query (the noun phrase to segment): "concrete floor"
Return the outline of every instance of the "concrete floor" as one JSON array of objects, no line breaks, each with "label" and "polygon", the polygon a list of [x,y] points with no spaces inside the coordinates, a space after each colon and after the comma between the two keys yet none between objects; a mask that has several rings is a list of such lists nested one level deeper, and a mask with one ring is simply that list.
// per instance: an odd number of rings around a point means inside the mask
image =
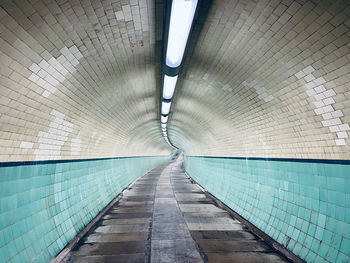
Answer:
[{"label": "concrete floor", "polygon": [[132,263],[141,262],[213,262],[217,263],[226,262],[289,262],[278,254],[270,247],[250,232],[238,221],[234,219],[224,210],[215,205],[215,202],[202,191],[199,186],[191,182],[181,167],[181,160],[157,167],[136,181],[123,195],[119,202],[113,206],[79,243],[72,252],[68,262],[128,262]]}]

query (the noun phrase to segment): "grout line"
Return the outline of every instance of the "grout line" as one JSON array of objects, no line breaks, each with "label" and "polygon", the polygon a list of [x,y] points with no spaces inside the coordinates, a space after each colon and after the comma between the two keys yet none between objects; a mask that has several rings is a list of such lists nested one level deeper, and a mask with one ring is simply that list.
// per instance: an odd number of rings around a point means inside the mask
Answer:
[{"label": "grout line", "polygon": [[305,263],[305,261],[301,259],[293,253],[272,238],[254,225],[234,211],[213,195],[207,191],[188,175],[186,171],[185,172],[186,176],[190,179],[192,183],[196,184],[204,190],[203,192],[207,195],[216,203],[218,207],[224,210],[233,218],[237,220],[251,232],[261,240],[269,245],[272,249],[276,251],[276,253],[283,257],[290,262],[299,263]]},{"label": "grout line", "polygon": [[138,180],[146,175],[156,168],[153,168],[145,173],[145,174],[139,177],[133,182],[131,183],[127,186],[104,208],[97,214],[95,218],[86,225],[83,230],[78,233],[51,261],[50,259],[50,263],[67,263],[71,255],[71,252],[78,243],[96,224],[105,214],[108,210],[118,202],[123,196],[124,192],[130,189]]},{"label": "grout line", "polygon": [[55,258],[50,261],[50,263],[63,263],[68,262],[71,252],[77,244],[92,228],[104,215],[108,210],[122,198],[124,191],[128,190],[129,186],[125,187],[122,192],[115,198],[102,210],[99,213],[84,229],[77,234],[75,238],[70,241],[66,246]]}]

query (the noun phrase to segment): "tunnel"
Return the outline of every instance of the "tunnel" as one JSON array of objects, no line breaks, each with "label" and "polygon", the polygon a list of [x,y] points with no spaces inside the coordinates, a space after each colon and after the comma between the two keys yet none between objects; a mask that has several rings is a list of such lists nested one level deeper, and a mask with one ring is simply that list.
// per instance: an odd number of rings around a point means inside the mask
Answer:
[{"label": "tunnel", "polygon": [[318,262],[350,263],[350,1],[346,0],[0,0],[0,263],[119,262],[188,262],[237,263]]}]

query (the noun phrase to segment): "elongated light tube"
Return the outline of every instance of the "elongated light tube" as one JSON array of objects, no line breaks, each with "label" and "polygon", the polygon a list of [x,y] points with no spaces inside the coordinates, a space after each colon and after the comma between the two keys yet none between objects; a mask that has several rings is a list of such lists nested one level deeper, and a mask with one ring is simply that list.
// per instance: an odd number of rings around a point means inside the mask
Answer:
[{"label": "elongated light tube", "polygon": [[181,64],[189,35],[194,16],[198,1],[199,0],[173,0],[172,3],[170,18],[170,22],[168,38],[166,58],[166,65],[170,67],[177,67]]},{"label": "elongated light tube", "polygon": [[165,101],[162,102],[161,111],[162,115],[168,115],[170,110],[171,102],[163,102]]},{"label": "elongated light tube", "polygon": [[172,76],[164,75],[163,95],[163,98],[166,99],[171,99],[173,96],[177,80],[178,76],[170,77]]},{"label": "elongated light tube", "polygon": [[162,123],[166,123],[168,120],[168,116],[161,116],[161,121]]}]

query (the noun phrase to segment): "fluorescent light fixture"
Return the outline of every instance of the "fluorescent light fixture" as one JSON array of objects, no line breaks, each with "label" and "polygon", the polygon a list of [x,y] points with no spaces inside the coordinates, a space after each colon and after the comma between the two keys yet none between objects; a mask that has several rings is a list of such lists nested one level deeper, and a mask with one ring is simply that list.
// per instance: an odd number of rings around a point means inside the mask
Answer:
[{"label": "fluorescent light fixture", "polygon": [[172,76],[164,75],[163,95],[163,98],[166,99],[171,99],[173,96],[177,80],[178,76],[170,77]]},{"label": "fluorescent light fixture", "polygon": [[161,121],[162,123],[166,123],[168,120],[168,116],[161,116]]},{"label": "fluorescent light fixture", "polygon": [[167,128],[166,127],[167,124],[165,124],[161,123],[161,127],[163,128]]},{"label": "fluorescent light fixture", "polygon": [[171,102],[163,102],[165,101],[162,102],[161,113],[164,115],[168,115],[170,110]]},{"label": "fluorescent light fixture", "polygon": [[166,65],[170,67],[177,67],[181,64],[186,46],[194,16],[198,1],[199,0],[173,0],[171,9],[169,30],[167,48],[166,61]]}]

